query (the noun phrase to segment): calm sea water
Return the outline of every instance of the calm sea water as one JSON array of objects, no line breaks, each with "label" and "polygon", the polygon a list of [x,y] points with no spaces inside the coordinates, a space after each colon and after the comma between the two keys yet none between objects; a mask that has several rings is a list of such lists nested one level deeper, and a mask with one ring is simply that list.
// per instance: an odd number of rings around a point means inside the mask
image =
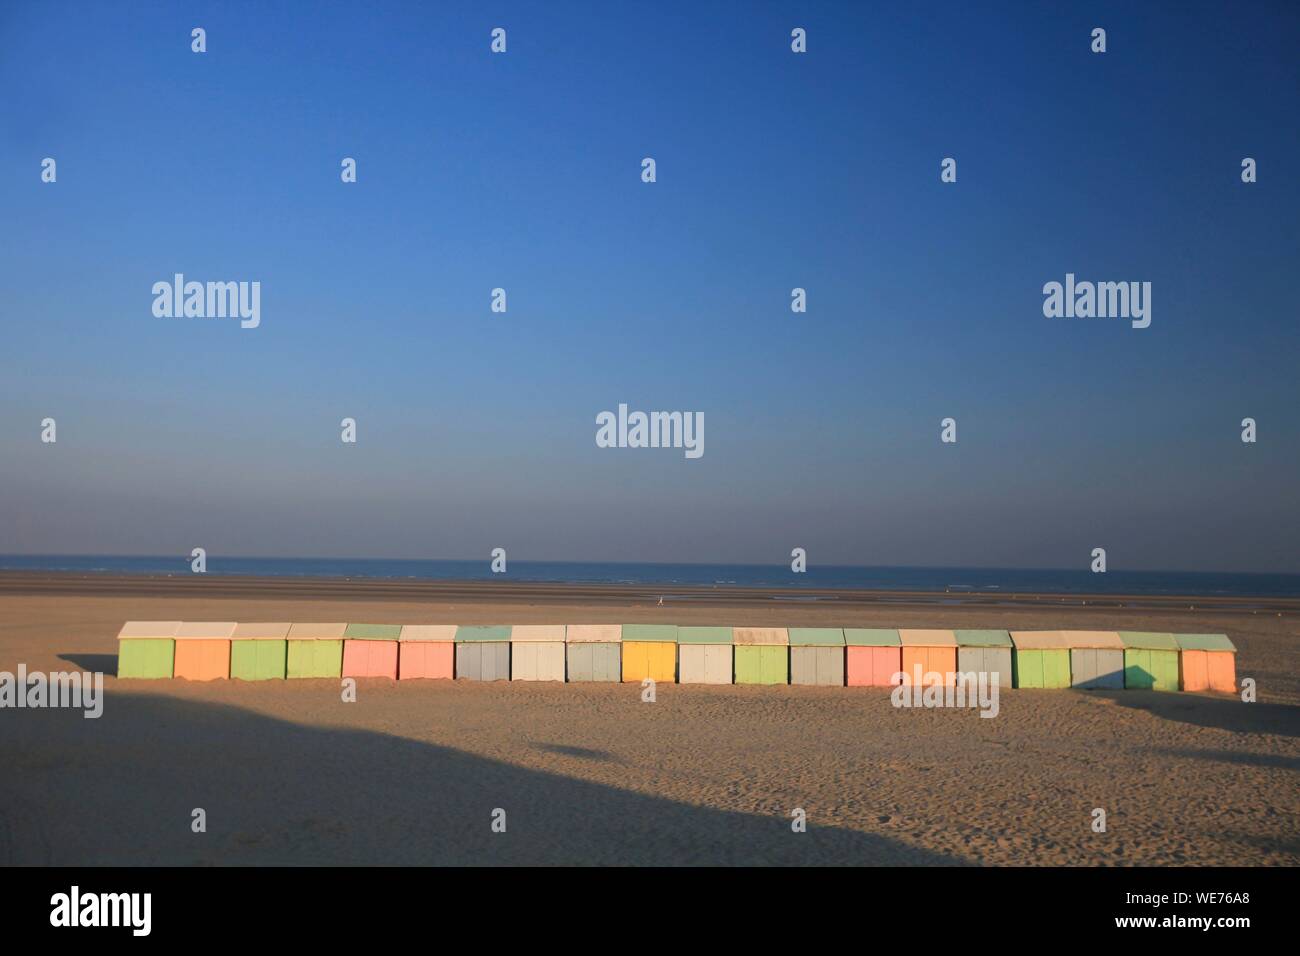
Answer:
[{"label": "calm sea water", "polygon": [[[752,565],[509,561],[507,575],[492,575],[487,561],[290,558],[241,558],[209,555],[206,573],[217,575],[372,578],[432,580],[503,580],[581,584],[600,583],[673,586],[678,585],[979,592],[1178,594],[1195,595],[1300,597],[1300,575],[1109,571],[1103,574],[1072,570],[1051,570],[814,566],[805,573],[793,574],[788,566]],[[59,571],[125,574],[191,574],[188,556],[0,556],[0,570]]]}]

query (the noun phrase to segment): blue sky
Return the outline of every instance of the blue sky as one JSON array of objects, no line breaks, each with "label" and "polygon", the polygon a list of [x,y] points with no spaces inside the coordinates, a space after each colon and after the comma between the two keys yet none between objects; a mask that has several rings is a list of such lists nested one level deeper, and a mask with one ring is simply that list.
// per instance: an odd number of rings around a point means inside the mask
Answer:
[{"label": "blue sky", "polygon": [[[596,4],[188,4],[6,4],[0,11],[0,216],[0,552],[179,553],[485,558],[498,545],[518,559],[782,562],[797,545],[820,563],[1082,567],[1100,545],[1114,568],[1300,572],[1300,445],[1296,276],[1300,259],[1300,13],[1294,4]],[[153,316],[151,286],[179,271],[191,279],[261,281],[262,325]],[[1041,287],[1070,271],[1083,279],[1152,282],[1152,324],[1043,317]],[[618,406],[704,412],[706,453],[595,447],[595,415]],[[358,420],[358,444],[338,441],[343,416]],[[792,287],[808,289],[808,314],[790,313]],[[792,27],[807,28],[809,53],[790,53]],[[939,420],[957,419],[958,443],[940,444]],[[508,53],[489,53],[489,31],[507,29]],[[490,289],[507,289],[509,312],[489,312]],[[1089,52],[1092,27],[1108,29],[1108,52]],[[1240,183],[1242,157],[1258,160],[1259,182]],[[58,421],[57,445],[38,441],[43,417]],[[958,183],[939,182],[943,157],[958,159]],[[358,160],[358,183],[340,183],[342,157]],[[1259,421],[1258,444],[1239,441],[1245,416]],[[208,53],[190,52],[192,27],[207,29]],[[44,156],[58,160],[58,183],[39,181]],[[640,182],[642,157],[656,158],[658,182]]]}]

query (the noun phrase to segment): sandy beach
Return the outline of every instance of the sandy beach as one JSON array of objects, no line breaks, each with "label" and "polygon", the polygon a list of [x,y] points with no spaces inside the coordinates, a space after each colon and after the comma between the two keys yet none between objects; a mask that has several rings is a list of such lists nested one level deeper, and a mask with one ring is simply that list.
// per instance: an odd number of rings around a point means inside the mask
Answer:
[{"label": "sandy beach", "polygon": [[[386,582],[81,579],[55,575],[0,575],[0,671],[104,671],[104,716],[89,721],[77,710],[5,710],[0,720],[0,864],[549,864],[1296,865],[1300,860],[1300,610],[1293,602],[1122,601],[1033,597],[952,603],[946,594],[783,601],[780,595],[681,591],[659,604],[652,590],[461,584],[454,589]],[[975,711],[895,709],[887,691],[861,688],[659,686],[656,703],[642,703],[639,685],[360,681],[356,703],[342,702],[338,680],[245,683],[117,680],[115,635],[126,619],[353,621],[396,623],[634,623],[1118,629],[1227,633],[1239,648],[1238,675],[1258,681],[1257,704],[1222,696],[1144,692],[1006,691],[996,719],[981,719]],[[793,808],[807,811],[807,833],[790,832]],[[499,807],[507,813],[507,833],[492,833],[491,814]],[[1107,811],[1107,833],[1092,832],[1092,810]],[[193,809],[206,811],[207,833],[191,832]]]}]

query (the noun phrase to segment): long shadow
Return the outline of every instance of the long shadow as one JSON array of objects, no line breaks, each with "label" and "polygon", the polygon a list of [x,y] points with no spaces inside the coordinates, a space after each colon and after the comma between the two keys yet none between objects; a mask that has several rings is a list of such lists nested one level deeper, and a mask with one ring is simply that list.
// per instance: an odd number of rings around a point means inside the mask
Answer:
[{"label": "long shadow", "polygon": [[568,745],[549,743],[539,743],[533,745],[535,749],[560,755],[569,756],[596,762],[617,762],[616,758],[611,754],[605,751]]},{"label": "long shadow", "polygon": [[1300,758],[1243,751],[1201,750],[1169,748],[1154,748],[1149,752],[1167,756],[1197,759],[1208,761],[1295,771],[1300,771]]},{"label": "long shadow", "polygon": [[99,672],[109,676],[117,676],[118,655],[110,654],[74,653],[76,654],[58,654],[60,660],[68,661],[84,671]]},{"label": "long shadow", "polygon": [[1267,853],[1272,854],[1281,852],[1295,856],[1300,856],[1300,838],[1292,836],[1281,836],[1226,832],[1222,835],[1232,840],[1242,842],[1254,846]]},{"label": "long shadow", "polygon": [[1166,720],[1241,733],[1259,733],[1293,737],[1300,736],[1300,707],[1289,705],[1242,702],[1238,696],[1218,696],[1177,692],[1134,690],[1088,690],[1081,693],[1108,698],[1125,707],[1146,711]]},{"label": "long shadow", "polygon": [[[962,864],[962,859],[912,847],[888,837],[817,825],[816,808],[810,808],[807,833],[792,833],[788,810],[765,815],[706,808],[550,773],[372,731],[300,725],[221,704],[109,692],[101,718],[89,720],[76,710],[26,710],[9,713],[0,749],[0,864],[122,865],[331,864],[465,865]],[[505,809],[506,833],[492,832],[495,809]],[[206,833],[191,830],[196,807],[206,814]]]}]

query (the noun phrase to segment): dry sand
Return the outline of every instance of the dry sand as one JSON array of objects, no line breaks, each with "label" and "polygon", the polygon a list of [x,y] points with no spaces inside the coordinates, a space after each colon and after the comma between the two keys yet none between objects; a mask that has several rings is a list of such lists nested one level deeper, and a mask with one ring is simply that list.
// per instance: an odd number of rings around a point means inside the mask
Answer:
[{"label": "dry sand", "polygon": [[[777,605],[762,597],[711,608],[707,596],[661,608],[634,596],[575,605],[564,590],[514,592],[499,588],[448,604],[394,600],[390,589],[349,585],[347,600],[329,600],[330,587],[300,583],[302,599],[199,595],[165,585],[107,597],[103,585],[36,595],[10,580],[0,596],[0,671],[103,670],[107,702],[98,721],[69,710],[0,710],[0,864],[1246,864],[1300,863],[1300,615],[1226,608],[1180,612],[1129,608],[928,606],[920,597],[891,606]],[[501,623],[628,622],[1038,628],[1105,628],[1226,632],[1239,646],[1238,673],[1258,680],[1259,703],[1218,696],[1144,692],[1006,691],[997,719],[980,719],[974,711],[894,709],[886,691],[852,688],[659,686],[656,704],[641,703],[639,685],[359,681],[359,701],[343,704],[337,680],[251,683],[116,680],[116,633],[126,619]],[[790,811],[807,810],[808,832],[791,833]],[[1108,833],[1091,832],[1091,811],[1106,808]],[[507,833],[491,833],[493,809],[506,809]],[[207,833],[191,832],[192,809],[206,810]]]}]

